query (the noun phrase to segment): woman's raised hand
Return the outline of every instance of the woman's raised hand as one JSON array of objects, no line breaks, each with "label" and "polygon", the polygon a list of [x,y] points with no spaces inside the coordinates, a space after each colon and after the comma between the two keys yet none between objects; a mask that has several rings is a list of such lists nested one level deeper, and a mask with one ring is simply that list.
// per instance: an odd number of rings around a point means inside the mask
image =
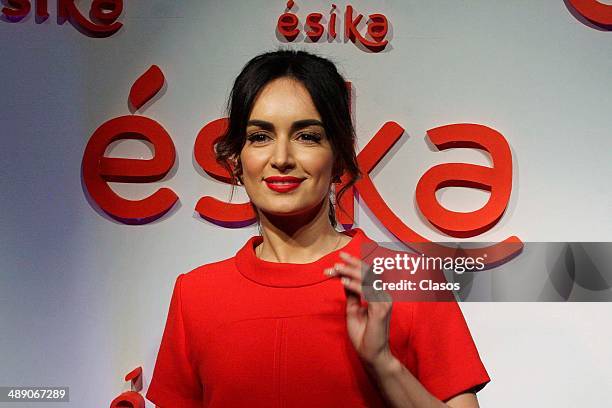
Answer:
[{"label": "woman's raised hand", "polygon": [[385,296],[388,301],[379,300],[362,303],[363,290],[362,285],[364,276],[368,273],[370,267],[359,259],[345,252],[340,252],[340,256],[346,263],[336,263],[333,268],[328,268],[323,272],[328,276],[338,276],[344,286],[347,297],[346,307],[347,325],[348,334],[360,358],[366,363],[372,366],[383,366],[393,359],[389,346],[389,328],[392,306],[392,302],[389,296]]}]

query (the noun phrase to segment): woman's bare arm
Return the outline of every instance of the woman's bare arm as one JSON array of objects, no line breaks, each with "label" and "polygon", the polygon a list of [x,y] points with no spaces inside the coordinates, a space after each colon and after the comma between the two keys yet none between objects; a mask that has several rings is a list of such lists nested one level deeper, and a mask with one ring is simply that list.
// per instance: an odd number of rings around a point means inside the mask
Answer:
[{"label": "woman's bare arm", "polygon": [[462,408],[480,408],[475,394],[471,393],[464,393],[454,397],[445,403],[437,399],[427,391],[414,375],[396,358],[392,355],[388,355],[380,362],[368,367],[368,371],[375,377],[382,391],[386,398],[394,407],[401,408],[437,408],[441,407]]}]

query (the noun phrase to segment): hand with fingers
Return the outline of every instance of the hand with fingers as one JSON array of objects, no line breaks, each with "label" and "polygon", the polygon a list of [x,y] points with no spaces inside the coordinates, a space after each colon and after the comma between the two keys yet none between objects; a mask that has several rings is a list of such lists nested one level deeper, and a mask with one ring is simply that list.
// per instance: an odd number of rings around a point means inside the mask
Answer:
[{"label": "hand with fingers", "polygon": [[373,367],[386,365],[393,358],[389,346],[389,328],[392,306],[392,302],[390,296],[385,296],[384,300],[379,300],[367,302],[361,302],[364,295],[363,279],[367,277],[370,266],[359,259],[345,252],[340,252],[340,256],[345,263],[337,263],[331,268],[326,269],[324,273],[328,276],[338,276],[344,286],[347,297],[346,310],[348,335],[358,354],[365,363]]},{"label": "hand with fingers", "polygon": [[[344,287],[347,299],[346,304],[346,317],[348,333],[351,341],[368,372],[375,377],[385,397],[391,406],[412,408],[423,407],[431,408],[435,407],[478,408],[478,402],[474,393],[465,392],[455,396],[445,403],[433,396],[410,371],[391,352],[389,338],[392,303],[392,298],[387,292],[374,290],[371,280],[372,272],[369,265],[358,258],[344,252],[339,252],[343,261],[324,271],[327,276],[339,277]],[[362,302],[362,297],[367,298],[369,302]]]}]

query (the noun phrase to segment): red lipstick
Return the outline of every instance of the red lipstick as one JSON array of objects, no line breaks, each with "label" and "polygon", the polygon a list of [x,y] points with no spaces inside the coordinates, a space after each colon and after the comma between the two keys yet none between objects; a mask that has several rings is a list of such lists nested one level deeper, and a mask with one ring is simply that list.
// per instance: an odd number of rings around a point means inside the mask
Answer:
[{"label": "red lipstick", "polygon": [[274,191],[281,193],[285,193],[293,190],[297,188],[304,179],[291,176],[271,176],[264,179],[266,183],[267,187]]}]

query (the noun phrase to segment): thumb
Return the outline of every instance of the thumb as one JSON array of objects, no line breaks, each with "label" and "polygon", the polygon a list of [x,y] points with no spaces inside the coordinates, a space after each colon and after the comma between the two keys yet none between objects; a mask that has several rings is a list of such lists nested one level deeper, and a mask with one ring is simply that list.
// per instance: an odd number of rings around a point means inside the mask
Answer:
[{"label": "thumb", "polygon": [[362,306],[362,304],[360,296],[346,289],[345,288],[346,302],[346,310],[348,314],[357,314],[360,310]]}]

